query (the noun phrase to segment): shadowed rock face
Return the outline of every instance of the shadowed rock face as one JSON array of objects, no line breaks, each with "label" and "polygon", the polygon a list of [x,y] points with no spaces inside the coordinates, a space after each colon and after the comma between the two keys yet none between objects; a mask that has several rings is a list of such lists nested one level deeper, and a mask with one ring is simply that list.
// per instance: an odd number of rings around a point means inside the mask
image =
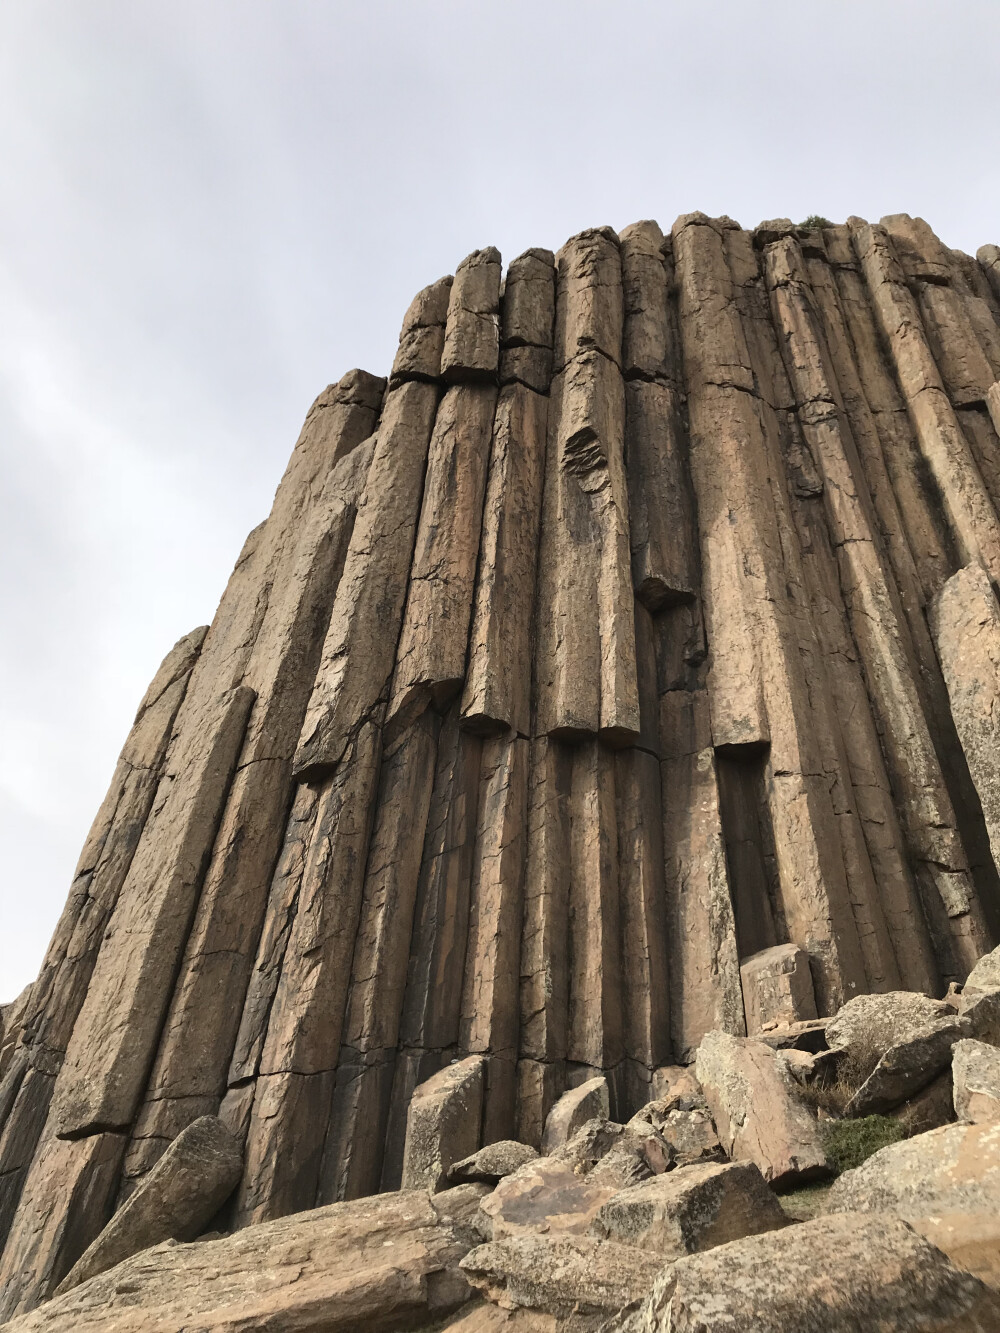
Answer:
[{"label": "shadowed rock face", "polygon": [[[267,520],[249,536],[212,624],[174,647],[147,692],[88,840],[38,981],[4,1020],[0,1081],[0,1318],[31,1309],[53,1290],[189,1124],[218,1115],[242,1150],[243,1169],[224,1220],[235,1228],[400,1186],[412,1091],[462,1060],[482,1070],[469,1137],[434,1147],[440,1175],[483,1143],[514,1139],[537,1147],[559,1098],[603,1079],[610,1115],[623,1122],[661,1093],[662,1071],[688,1063],[709,1029],[736,1039],[834,1011],[854,996],[905,990],[939,997],[997,942],[1000,913],[998,767],[1000,512],[1000,251],[986,245],[976,260],[945,248],[922,221],[901,215],[807,231],[781,219],[751,231],[693,213],[664,233],[655,222],[583,231],[556,253],[532,248],[504,269],[495,248],[479,248],[413,300],[388,379],[352,370],[312,405]],[[719,1078],[733,1107],[775,1062],[756,1041],[752,1071]],[[791,1125],[787,1143],[760,1153],[774,1175],[801,1148]]]}]

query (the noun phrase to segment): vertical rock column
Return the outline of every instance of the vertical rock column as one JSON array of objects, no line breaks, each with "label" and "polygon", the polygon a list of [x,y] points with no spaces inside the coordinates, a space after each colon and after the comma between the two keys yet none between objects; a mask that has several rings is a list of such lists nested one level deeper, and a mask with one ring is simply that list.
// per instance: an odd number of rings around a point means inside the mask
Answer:
[{"label": "vertical rock column", "polygon": [[[127,1184],[151,1167],[178,1132],[199,1115],[215,1113],[221,1098],[264,917],[272,874],[281,845],[292,797],[291,764],[374,445],[364,441],[376,422],[385,382],[355,370],[321,398],[322,408],[310,412],[298,451],[313,455],[308,497],[298,504],[287,494],[288,481],[280,488],[268,527],[275,552],[268,605],[243,676],[257,697],[175,990],[154,1068],[126,1162]],[[204,1016],[209,1005],[217,1009],[217,1020],[209,1027]]]},{"label": "vertical rock column", "polygon": [[680,294],[681,330],[689,395],[692,471],[700,528],[706,630],[712,663],[708,681],[714,746],[770,745],[767,783],[784,913],[791,939],[811,954],[821,1009],[831,1013],[865,978],[857,932],[851,911],[836,821],[815,744],[814,721],[787,594],[781,534],[770,487],[764,434],[750,357],[734,297],[725,251],[726,227],[694,214],[675,223],[674,243]]}]

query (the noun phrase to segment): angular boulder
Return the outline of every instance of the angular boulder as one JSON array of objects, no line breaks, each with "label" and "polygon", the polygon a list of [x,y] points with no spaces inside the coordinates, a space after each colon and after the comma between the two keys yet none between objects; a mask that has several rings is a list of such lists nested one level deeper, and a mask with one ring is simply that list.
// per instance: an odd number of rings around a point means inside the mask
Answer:
[{"label": "angular boulder", "polygon": [[609,1115],[609,1092],[607,1080],[600,1076],[587,1081],[563,1094],[555,1103],[546,1118],[542,1139],[542,1155],[548,1155],[567,1143],[586,1122],[598,1118],[607,1119]]},{"label": "angular boulder", "polygon": [[446,1187],[450,1166],[475,1152],[479,1145],[481,1129],[485,1060],[482,1056],[472,1056],[444,1068],[415,1089],[408,1108],[401,1185],[404,1190],[422,1188],[436,1192]]},{"label": "angular boulder", "polygon": [[472,1181],[497,1181],[511,1174],[527,1163],[537,1159],[539,1155],[534,1147],[512,1140],[503,1140],[485,1146],[469,1156],[453,1164],[449,1170],[448,1177],[454,1184]]},{"label": "angular boulder", "polygon": [[740,971],[748,1035],[752,1036],[768,1028],[818,1018],[808,953],[793,944],[780,944],[756,953],[741,962]]},{"label": "angular boulder", "polygon": [[495,1241],[473,1249],[460,1263],[469,1281],[502,1307],[537,1309],[553,1315],[609,1314],[642,1297],[656,1276],[663,1262],[656,1255],[646,1255],[632,1247],[587,1237],[553,1238],[532,1235]]},{"label": "angular boulder", "polygon": [[549,1158],[538,1158],[502,1179],[494,1191],[482,1200],[481,1209],[494,1240],[531,1234],[554,1233],[569,1235],[585,1235],[602,1204],[615,1195],[621,1187],[617,1181],[597,1178],[576,1172],[569,1163]]},{"label": "angular boulder", "polygon": [[338,1333],[420,1326],[440,1320],[469,1300],[470,1288],[457,1264],[479,1239],[472,1224],[484,1187],[465,1185],[432,1197],[425,1190],[385,1194],[328,1206],[245,1228],[225,1238],[191,1244],[165,1243],[132,1258],[4,1326],[15,1333],[167,1333],[182,1330],[316,1330]]},{"label": "angular boulder", "polygon": [[658,1068],[653,1072],[651,1087],[654,1102],[669,1102],[674,1104],[667,1109],[691,1109],[695,1106],[704,1106],[703,1093],[692,1066],[673,1065]]},{"label": "angular boulder", "polygon": [[995,1123],[1000,1121],[1000,1049],[979,1041],[964,1039],[955,1044],[952,1054],[952,1085],[954,1107],[958,1120],[975,1123]]},{"label": "angular boulder", "polygon": [[1000,1297],[973,1275],[960,1271],[937,1249],[898,1218],[872,1218],[846,1213],[814,1219],[783,1231],[740,1240],[676,1261],[660,1274],[640,1309],[607,1322],[603,1333],[755,1333],[896,1333],[988,1333],[1000,1326]]},{"label": "angular boulder", "polygon": [[963,995],[1000,990],[1000,946],[981,957],[968,974],[963,989]]},{"label": "angular boulder", "polygon": [[886,1113],[921,1090],[949,1065],[952,1046],[967,1032],[967,1025],[949,1004],[912,992],[891,992],[886,994],[857,996],[843,1007],[825,1031],[829,1047],[841,1053],[837,1072],[845,1083],[855,1089],[846,1106],[846,1114],[855,1117]]},{"label": "angular boulder", "polygon": [[756,1165],[750,1162],[686,1166],[653,1178],[619,1192],[601,1206],[592,1226],[592,1235],[632,1245],[674,1260],[730,1241],[784,1227],[789,1223],[776,1195],[769,1188]]},{"label": "angular boulder", "polygon": [[993,1045],[1000,1045],[1000,989],[980,990],[976,989],[970,990],[966,988],[958,998],[959,1012],[963,1019],[969,1037]]},{"label": "angular boulder", "polygon": [[1000,1124],[959,1124],[949,1125],[881,1149],[860,1166],[841,1175],[830,1190],[828,1205],[831,1211],[895,1213],[905,1219],[961,1267],[971,1270],[995,1286],[1000,1285]]},{"label": "angular boulder", "polygon": [[168,1240],[191,1241],[205,1228],[237,1184],[242,1174],[243,1158],[240,1145],[220,1119],[206,1115],[192,1122],[177,1136],[160,1159],[58,1286],[57,1295],[67,1291],[144,1250]]},{"label": "angular boulder", "polygon": [[627,1128],[647,1133],[652,1128],[669,1146],[672,1163],[682,1165],[704,1160],[717,1160],[724,1155],[712,1117],[704,1105],[704,1099],[699,1097],[700,1106],[693,1109],[681,1109],[671,1104],[678,1098],[649,1103],[638,1111],[628,1123]]},{"label": "angular boulder", "polygon": [[763,1042],[715,1031],[708,1033],[697,1051],[696,1070],[724,1150],[733,1159],[755,1162],[768,1183],[784,1185],[825,1176],[830,1170],[818,1123],[812,1112],[795,1097],[794,1085],[779,1054]]}]

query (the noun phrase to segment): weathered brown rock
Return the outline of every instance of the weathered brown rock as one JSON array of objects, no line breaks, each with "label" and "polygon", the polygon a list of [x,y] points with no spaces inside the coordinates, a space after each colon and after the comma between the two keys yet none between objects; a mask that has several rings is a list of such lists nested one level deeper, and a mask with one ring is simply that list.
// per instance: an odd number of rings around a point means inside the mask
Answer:
[{"label": "weathered brown rock", "polygon": [[720,1032],[710,1032],[698,1048],[696,1071],[724,1148],[733,1159],[755,1162],[768,1182],[781,1185],[825,1175],[829,1169],[820,1131],[814,1116],[796,1097],[793,1084],[782,1066],[780,1055],[758,1040],[735,1038]]},{"label": "weathered brown rock", "polygon": [[1000,853],[1000,770],[997,759],[997,730],[1000,720],[1000,610],[987,573],[976,563],[959,570],[946,582],[933,609],[932,624],[955,723],[982,807],[995,857]]},{"label": "weathered brown rock", "polygon": [[495,382],[499,363],[499,306],[501,275],[500,253],[493,247],[470,253],[457,267],[448,302],[447,321],[441,361],[441,375],[448,382]]},{"label": "weathered brown rock", "polygon": [[740,968],[748,1035],[753,1036],[770,1026],[779,1025],[817,1017],[808,957],[804,951],[793,945],[776,945],[744,960]]},{"label": "weathered brown rock", "polygon": [[483,1187],[467,1185],[431,1199],[425,1192],[415,1191],[335,1205],[244,1230],[232,1236],[190,1245],[165,1243],[76,1288],[15,1323],[18,1333],[106,1330],[111,1322],[124,1333],[169,1333],[183,1327],[209,1327],[220,1330],[256,1327],[304,1328],[318,1324],[331,1330],[380,1329],[434,1322],[465,1303],[471,1291],[457,1264],[476,1240],[469,1219]]},{"label": "weathered brown rock", "polygon": [[467,1157],[451,1165],[448,1174],[449,1180],[456,1183],[478,1180],[496,1182],[517,1170],[526,1163],[539,1157],[537,1151],[528,1145],[512,1140],[503,1140],[486,1145]]},{"label": "weathered brown rock", "polygon": [[192,1241],[213,1217],[239,1180],[244,1162],[237,1142],[219,1119],[206,1116],[193,1121],[175,1140],[143,1182],[84,1253],[57,1289],[58,1296],[142,1251],[169,1239]]},{"label": "weathered brown rock", "polygon": [[563,1094],[547,1116],[542,1141],[542,1153],[550,1154],[567,1143],[586,1122],[598,1118],[608,1119],[609,1111],[609,1093],[607,1080],[601,1075],[585,1082]]},{"label": "weathered brown rock", "polygon": [[689,1165],[624,1189],[599,1208],[591,1233],[661,1255],[665,1259],[674,1259],[735,1240],[786,1226],[788,1221],[776,1195],[769,1189],[757,1167],[751,1163]]},{"label": "weathered brown rock", "polygon": [[978,993],[982,993],[1000,989],[1000,947],[985,954],[977,961],[968,975],[963,991],[963,995],[967,996]]},{"label": "weathered brown rock", "polygon": [[949,1256],[955,1264],[979,1275],[992,1286],[1000,1288],[1000,1225],[997,1206],[1000,1195],[1000,1123],[949,1125],[881,1149],[858,1168],[844,1173],[834,1184],[829,1197],[829,1209],[878,1212],[884,1224],[886,1212],[896,1213]]},{"label": "weathered brown rock", "polygon": [[494,410],[497,392],[492,387],[460,384],[447,391],[439,406],[429,448],[420,519],[410,568],[409,585],[386,722],[388,735],[408,724],[428,703],[442,709],[461,688],[464,678]]},{"label": "weathered brown rock", "polygon": [[551,378],[553,327],[555,304],[555,281],[554,258],[551,251],[532,248],[511,262],[506,275],[502,304],[500,378],[503,385],[519,382],[540,393],[547,392]]},{"label": "weathered brown rock", "polygon": [[856,1214],[846,1213],[810,1221],[784,1232],[748,1238],[679,1261],[658,1276],[650,1294],[636,1314],[608,1322],[608,1333],[717,1333],[753,1328],[754,1333],[784,1333],[807,1328],[818,1333],[853,1333],[862,1328],[908,1329],[916,1333],[987,1333],[1000,1317],[1000,1299],[975,1277],[952,1266],[942,1253],[898,1219],[865,1219]]},{"label": "weathered brown rock", "polygon": [[995,1047],[979,1041],[964,1039],[957,1042],[952,1050],[952,1081],[955,1112],[959,1120],[975,1123],[995,1123],[1000,1120],[1000,1051]]},{"label": "weathered brown rock", "polygon": [[536,1309],[551,1314],[573,1316],[571,1327],[579,1327],[576,1321],[592,1313],[609,1314],[638,1298],[648,1287],[659,1268],[659,1261],[628,1246],[581,1236],[553,1238],[529,1235],[501,1238],[471,1251],[460,1264],[472,1284],[487,1294],[489,1299],[508,1309]]},{"label": "weathered brown rock", "polygon": [[530,1234],[585,1235],[601,1206],[618,1192],[622,1183],[616,1179],[577,1172],[569,1161],[558,1158],[539,1158],[523,1165],[500,1181],[495,1190],[482,1200],[481,1211],[491,1222],[493,1240]]},{"label": "weathered brown rock", "polygon": [[408,1109],[402,1176],[402,1189],[428,1188],[433,1194],[445,1187],[452,1165],[478,1148],[481,1128],[485,1060],[474,1056],[446,1067],[415,1090]]},{"label": "weathered brown rock", "polygon": [[486,732],[510,727],[525,736],[530,732],[531,631],[549,400],[518,384],[501,389],[494,418],[489,477],[487,482],[472,624],[469,639],[468,671],[461,704],[464,724]]},{"label": "weathered brown rock", "polygon": [[454,281],[452,277],[445,277],[425,288],[414,298],[404,317],[398,348],[391,371],[390,384],[394,387],[406,380],[435,380],[440,374],[450,293]]}]

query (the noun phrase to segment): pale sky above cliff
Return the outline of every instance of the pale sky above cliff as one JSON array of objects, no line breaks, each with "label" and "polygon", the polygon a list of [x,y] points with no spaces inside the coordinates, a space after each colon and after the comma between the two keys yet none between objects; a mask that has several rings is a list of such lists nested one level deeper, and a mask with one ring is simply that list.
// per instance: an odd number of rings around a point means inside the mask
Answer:
[{"label": "pale sky above cliff", "polygon": [[355,364],[382,374],[392,359],[401,317],[412,295],[474,248],[495,243],[508,261],[530,244],[553,247],[584,226],[656,217],[666,230],[679,212],[729,213],[747,227],[770,216],[922,214],[952,247],[1000,241],[999,77],[1000,7],[995,1],[837,0],[822,6],[782,0],[615,0],[404,0],[4,0],[0,7],[0,540],[0,865],[0,1002],[34,977],[136,705],[162,655],[182,632],[209,620],[246,532],[264,516],[303,416],[317,390]]}]

